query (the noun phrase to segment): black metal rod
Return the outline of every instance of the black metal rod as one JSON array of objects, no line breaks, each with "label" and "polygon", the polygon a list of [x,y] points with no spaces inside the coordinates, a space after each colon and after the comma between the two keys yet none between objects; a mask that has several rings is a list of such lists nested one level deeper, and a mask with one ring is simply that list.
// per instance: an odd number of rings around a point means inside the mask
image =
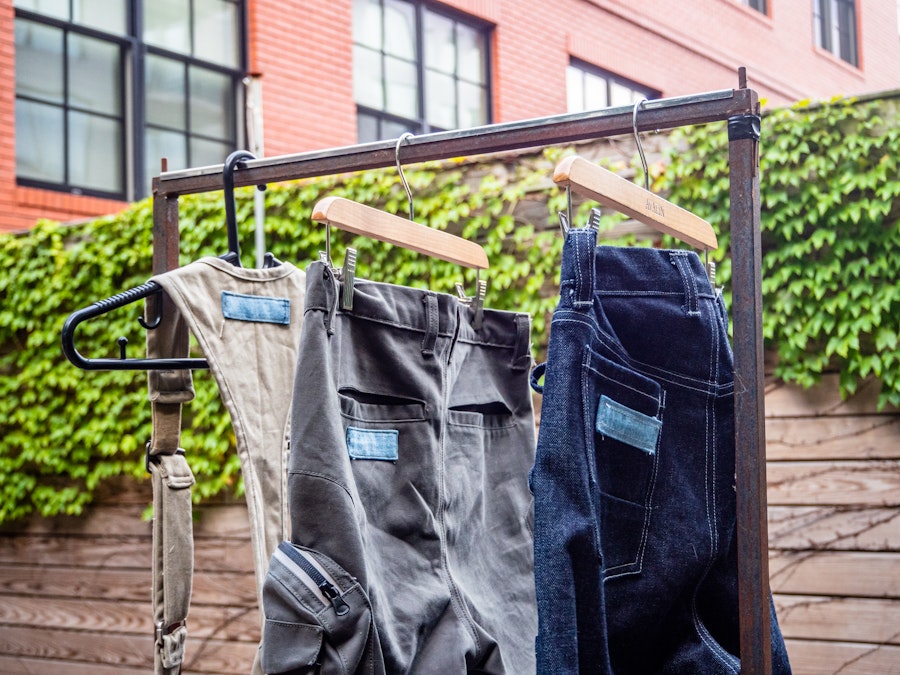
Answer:
[{"label": "black metal rod", "polygon": [[[633,133],[632,105],[583,112],[414,136],[403,146],[404,164],[458,157],[525,149]],[[393,166],[395,162],[395,140],[390,140],[248,161],[234,177],[235,186],[253,185]],[[644,131],[720,121],[751,110],[756,95],[752,90],[738,89],[648,101],[642,108],[637,128]],[[154,194],[159,196],[212,191],[223,188],[223,164],[163,173],[154,179]]]},{"label": "black metal rod", "polygon": [[772,667],[769,589],[764,408],[764,385],[762,320],[760,201],[758,143],[752,132],[754,119],[758,131],[759,118],[751,114],[729,122],[730,205],[731,211],[731,243],[735,387],[735,429],[738,569],[739,573],[740,643],[741,671],[758,675],[770,675]]}]

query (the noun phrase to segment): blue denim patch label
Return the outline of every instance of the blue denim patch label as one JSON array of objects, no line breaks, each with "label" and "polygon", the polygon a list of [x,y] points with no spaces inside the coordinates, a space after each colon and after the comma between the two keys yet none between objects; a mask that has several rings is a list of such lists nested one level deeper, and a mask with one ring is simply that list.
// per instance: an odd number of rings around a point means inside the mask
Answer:
[{"label": "blue denim patch label", "polygon": [[222,310],[225,317],[229,319],[252,322],[272,323],[286,325],[290,325],[290,299],[286,298],[251,295],[222,291]]},{"label": "blue denim patch label", "polygon": [[352,459],[362,459],[394,461],[398,461],[399,432],[395,430],[387,430],[365,429],[351,426],[347,428],[346,438],[349,454]]},{"label": "blue denim patch label", "polygon": [[599,405],[596,422],[596,429],[598,433],[632,446],[650,454],[655,454],[658,437],[662,426],[662,421],[634,410],[602,394]]}]

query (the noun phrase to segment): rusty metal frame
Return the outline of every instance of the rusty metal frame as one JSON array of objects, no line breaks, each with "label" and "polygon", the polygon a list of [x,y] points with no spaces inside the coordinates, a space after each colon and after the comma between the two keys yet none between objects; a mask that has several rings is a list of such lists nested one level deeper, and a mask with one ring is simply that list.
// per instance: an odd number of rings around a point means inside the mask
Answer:
[{"label": "rusty metal frame", "polygon": [[[749,137],[729,140],[734,355],[735,363],[735,430],[740,619],[740,653],[743,673],[770,675],[771,671],[764,407],[762,332],[760,213],[758,141]],[[583,113],[561,115],[418,136],[409,138],[403,149],[404,164],[541,147],[633,133],[632,105]],[[395,162],[395,140],[248,161],[245,168],[235,174],[235,186],[255,185],[392,166]],[[739,116],[759,116],[759,102],[756,92],[746,87],[746,74],[741,68],[739,88],[645,102],[637,128],[646,131],[726,121]],[[178,197],[182,195],[223,189],[223,164],[161,174],[153,179],[154,274],[178,267]]]}]

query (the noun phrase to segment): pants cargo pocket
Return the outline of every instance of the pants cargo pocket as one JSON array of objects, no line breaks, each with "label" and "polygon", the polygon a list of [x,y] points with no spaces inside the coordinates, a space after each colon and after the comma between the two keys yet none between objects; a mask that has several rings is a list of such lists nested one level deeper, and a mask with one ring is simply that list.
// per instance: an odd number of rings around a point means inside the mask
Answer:
[{"label": "pants cargo pocket", "polygon": [[366,654],[377,650],[377,637],[373,629],[371,608],[368,598],[358,582],[327,556],[288,542],[282,542],[272,556],[263,588],[263,603],[264,625],[260,661],[263,671],[268,674],[349,674],[363,671],[360,665]]}]

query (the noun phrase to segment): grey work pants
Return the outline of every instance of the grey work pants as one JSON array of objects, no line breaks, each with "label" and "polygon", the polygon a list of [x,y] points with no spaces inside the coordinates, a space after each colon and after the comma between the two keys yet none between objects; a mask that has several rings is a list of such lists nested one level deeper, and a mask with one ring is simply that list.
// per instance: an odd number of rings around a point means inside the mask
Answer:
[{"label": "grey work pants", "polygon": [[533,673],[536,614],[533,576],[532,509],[527,477],[534,460],[535,432],[529,385],[530,323],[528,315],[486,310],[481,330],[471,327],[472,310],[453,296],[357,279],[352,311],[338,310],[340,286],[327,266],[316,262],[307,269],[307,307],[294,386],[289,484],[292,536],[272,558],[264,592],[265,631],[261,658],[267,673]]}]

